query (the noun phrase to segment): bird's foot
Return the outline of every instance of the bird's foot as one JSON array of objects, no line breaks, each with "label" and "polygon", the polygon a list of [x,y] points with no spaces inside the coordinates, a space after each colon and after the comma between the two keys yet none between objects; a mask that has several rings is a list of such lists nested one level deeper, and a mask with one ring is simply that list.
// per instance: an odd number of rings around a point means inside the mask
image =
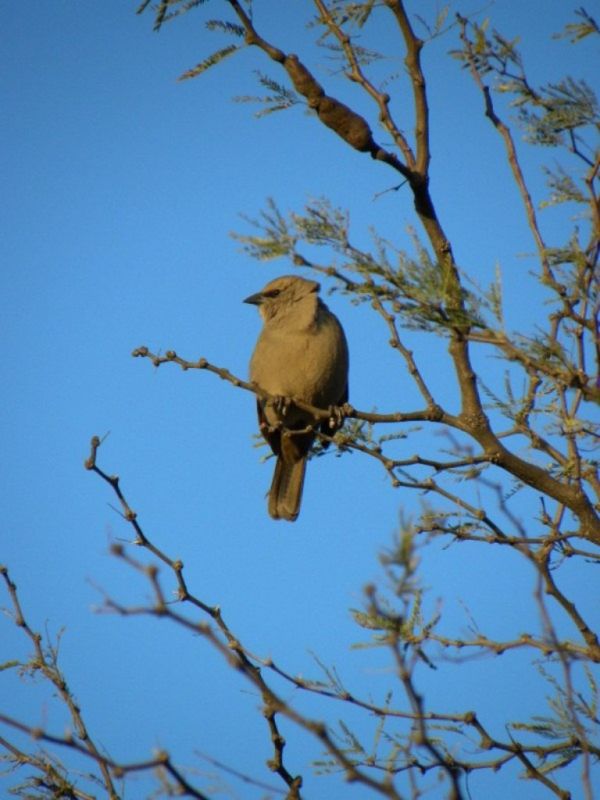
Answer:
[{"label": "bird's foot", "polygon": [[328,410],[329,416],[328,423],[328,427],[335,430],[339,429],[343,424],[344,420],[347,415],[348,409],[352,408],[347,403],[342,406],[329,406]]},{"label": "bird's foot", "polygon": [[277,415],[282,418],[286,416],[288,411],[291,404],[291,401],[289,397],[282,396],[276,395],[270,399],[269,403]]}]

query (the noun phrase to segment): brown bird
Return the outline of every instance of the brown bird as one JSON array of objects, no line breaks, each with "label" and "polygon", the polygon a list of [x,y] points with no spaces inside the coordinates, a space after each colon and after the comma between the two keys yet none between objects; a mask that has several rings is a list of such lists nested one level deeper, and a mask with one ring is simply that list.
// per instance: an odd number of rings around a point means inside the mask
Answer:
[{"label": "brown bird", "polygon": [[[320,409],[341,405],[348,401],[348,349],[342,325],[318,296],[320,287],[317,282],[292,275],[280,277],[270,282],[259,292],[247,298],[244,302],[257,305],[264,324],[250,362],[250,379],[273,397],[267,401],[257,397],[259,427],[277,459],[269,495],[268,508],[271,518],[294,521],[299,514],[307,456],[316,434],[306,428],[319,424],[316,417],[284,399],[296,398]],[[320,423],[321,431],[330,435],[340,424],[334,417]]]}]

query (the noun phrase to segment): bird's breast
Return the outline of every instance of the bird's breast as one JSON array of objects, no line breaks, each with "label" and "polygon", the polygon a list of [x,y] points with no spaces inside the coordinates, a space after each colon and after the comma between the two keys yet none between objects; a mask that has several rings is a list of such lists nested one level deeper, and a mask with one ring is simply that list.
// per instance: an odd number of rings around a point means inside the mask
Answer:
[{"label": "bird's breast", "polygon": [[323,407],[338,403],[347,382],[348,359],[345,339],[337,320],[332,315],[329,319],[317,321],[302,330],[265,326],[259,338],[250,366],[250,379],[271,394],[302,399],[311,404]]}]

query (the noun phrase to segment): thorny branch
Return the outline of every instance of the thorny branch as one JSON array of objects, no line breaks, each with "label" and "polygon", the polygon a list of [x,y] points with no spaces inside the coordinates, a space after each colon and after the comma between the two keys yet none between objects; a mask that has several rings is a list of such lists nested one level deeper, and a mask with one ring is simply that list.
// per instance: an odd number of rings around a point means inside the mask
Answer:
[{"label": "thorny branch", "polygon": [[485,105],[485,113],[501,136],[504,142],[509,163],[525,209],[529,225],[535,241],[544,270],[547,276],[551,276],[547,255],[547,247],[543,239],[533,201],[528,189],[517,155],[516,148],[512,134],[508,126],[500,119],[495,110],[491,93],[489,86],[485,85],[477,68],[474,54],[466,32],[468,20],[458,14],[458,19],[461,29],[461,39],[468,55],[471,73],[476,84],[484,97]]},{"label": "thorny branch", "polygon": [[[320,122],[333,130],[350,146],[385,162],[402,173],[412,190],[416,210],[436,257],[444,288],[444,304],[450,321],[447,327],[451,337],[449,351],[460,391],[461,411],[453,420],[454,426],[474,438],[491,461],[524,483],[546,494],[572,511],[579,518],[581,535],[596,543],[600,543],[600,520],[581,482],[562,481],[508,449],[495,432],[486,411],[476,373],[472,365],[471,344],[479,335],[465,310],[463,283],[450,243],[438,218],[429,189],[429,118],[427,88],[420,59],[423,43],[416,35],[402,0],[386,0],[385,4],[396,20],[405,45],[407,74],[412,87],[415,118],[415,153],[403,136],[395,141],[404,158],[404,162],[375,143],[371,129],[364,118],[335,98],[328,95],[309,69],[295,54],[286,53],[260,35],[250,15],[238,0],[226,0],[240,22],[247,44],[258,48],[285,70],[295,88],[315,111]],[[400,130],[389,114],[386,97],[367,78],[360,65],[352,38],[345,30],[345,18],[332,12],[332,7],[323,0],[315,0],[320,21],[339,42],[349,66],[348,77],[360,86],[379,104],[381,121],[391,135]],[[564,314],[572,320],[577,301],[569,296],[550,268],[548,250],[543,240],[510,132],[494,111],[489,92],[484,91],[489,115],[505,138],[514,175],[524,200],[530,223],[543,261],[545,280],[563,294]],[[557,370],[553,367],[555,380],[567,379],[566,386],[578,389],[588,399],[598,398],[598,388],[591,386],[580,370]],[[506,350],[509,358],[518,358],[520,354],[505,337],[492,337],[489,341]],[[529,357],[523,365],[531,373],[545,361]],[[463,32],[463,44],[469,58],[469,41],[464,32],[467,21],[459,16]],[[593,271],[587,270],[585,279],[592,280]]]},{"label": "thorny branch", "polygon": [[58,652],[56,647],[43,648],[41,635],[30,627],[23,612],[17,592],[17,586],[10,578],[7,567],[0,567],[0,572],[8,591],[14,611],[14,619],[15,625],[23,630],[32,644],[34,649],[33,668],[54,686],[63,703],[68,710],[71,721],[74,727],[73,746],[92,758],[96,761],[101,772],[103,782],[110,800],[114,800],[117,796],[105,755],[98,748],[88,731],[80,709],[69,689],[68,685],[58,666],[57,659]]},{"label": "thorny branch", "polygon": [[[67,709],[74,727],[74,732],[63,735],[53,735],[41,727],[27,724],[0,712],[0,723],[30,735],[34,741],[61,746],[91,758],[97,765],[100,771],[100,780],[110,800],[119,800],[120,795],[115,786],[114,779],[121,779],[127,774],[158,769],[165,771],[175,780],[180,795],[207,800],[204,794],[190,785],[181,772],[175,767],[166,753],[160,753],[153,759],[144,762],[122,763],[116,761],[96,745],[84,722],[82,712],[58,664],[58,652],[56,646],[44,648],[42,636],[31,628],[24,615],[15,584],[11,579],[6,567],[1,566],[0,573],[7,587],[13,608],[15,624],[24,631],[34,647],[34,654],[27,667],[40,674],[54,686],[62,702]],[[34,784],[42,785],[41,781],[57,797],[71,797],[86,800],[92,796],[77,788],[67,777],[60,761],[41,750],[33,754],[26,753],[1,736],[0,743],[17,763],[27,763],[44,778],[34,780]],[[92,444],[93,451],[99,446]]]},{"label": "thorny branch", "polygon": [[338,40],[342,47],[350,68],[348,75],[349,79],[362,87],[377,104],[379,111],[379,120],[385,129],[392,137],[395,143],[403,155],[405,163],[410,170],[415,170],[415,157],[407,140],[398,127],[393,118],[389,106],[391,97],[386,93],[378,91],[372,82],[366,77],[357,57],[350,38],[345,32],[335,21],[326,3],[321,0],[314,0],[324,23]]},{"label": "thorny branch", "polygon": [[[425,646],[435,644],[445,649],[469,649],[498,654],[517,648],[530,647],[548,656],[559,650],[564,659],[592,658],[592,643],[586,639],[586,647],[560,640],[553,630],[544,638],[526,634],[511,642],[496,642],[481,634],[470,640],[453,639],[436,633],[434,622],[424,624],[420,629],[410,629],[389,615],[388,606],[381,606],[371,588],[367,587],[368,613],[375,618],[388,620],[389,645],[396,658],[400,678],[409,702],[409,710],[379,705],[359,698],[345,688],[336,676],[329,687],[292,675],[272,660],[255,655],[227,625],[219,607],[208,604],[189,592],[183,578],[183,563],[171,558],[149,541],[121,490],[117,478],[109,476],[97,466],[96,458],[99,441],[94,437],[86,467],[97,473],[117,494],[126,520],[133,526],[136,536],[133,543],[144,547],[170,567],[178,583],[178,599],[208,615],[214,625],[183,615],[166,600],[156,567],[143,565],[128,555],[122,546],[113,547],[114,554],[138,571],[146,575],[152,586],[155,600],[152,606],[126,607],[111,598],[106,598],[106,608],[125,615],[146,614],[164,617],[203,637],[221,653],[230,665],[240,672],[260,691],[274,747],[274,757],[268,765],[283,777],[291,792],[300,789],[301,781],[290,784],[291,775],[283,765],[283,741],[277,729],[276,718],[279,713],[319,739],[336,763],[344,769],[349,779],[360,783],[386,797],[399,798],[397,791],[385,778],[380,782],[361,770],[335,741],[333,735],[323,723],[306,716],[283,700],[267,681],[264,672],[271,672],[299,689],[355,705],[380,717],[412,720],[420,734],[413,743],[429,753],[430,759],[421,763],[421,771],[437,768],[447,771],[452,787],[452,796],[458,800],[463,797],[458,778],[462,773],[484,767],[475,761],[465,761],[437,748],[428,732],[428,722],[449,722],[473,728],[485,743],[485,751],[499,750],[498,766],[513,758],[527,763],[529,772],[547,785],[551,784],[533,763],[532,758],[544,760],[561,748],[572,747],[573,742],[554,742],[545,747],[538,745],[528,746],[513,739],[503,742],[492,736],[475,713],[451,714],[427,711],[415,685],[415,668]],[[542,564],[542,575],[550,576],[549,547],[547,541],[540,548],[537,562]],[[580,745],[596,756],[600,755],[600,749],[587,739]],[[569,795],[556,787],[557,796],[565,798]],[[528,541],[529,555],[533,557],[533,543]],[[551,597],[558,589],[545,589]],[[402,616],[410,617],[408,606]],[[413,564],[412,559],[407,556],[406,564]]]},{"label": "thorny branch", "polygon": [[[224,643],[207,623],[184,623],[210,640],[235,667],[252,680],[261,692],[272,743],[274,747],[274,756],[270,763],[271,769],[279,775],[288,787],[290,800],[300,797],[299,791],[302,784],[300,776],[292,776],[283,763],[284,740],[279,731],[276,718],[280,703],[264,682],[255,666],[240,647],[238,642],[223,619],[220,608],[205,603],[189,591],[183,572],[184,566],[181,560],[173,559],[151,542],[145,535],[137,519],[137,515],[129,505],[120,487],[118,477],[104,472],[97,464],[97,452],[101,442],[99,437],[92,437],[90,457],[85,461],[85,467],[95,473],[111,486],[119,501],[124,517],[133,527],[135,534],[133,543],[148,550],[174,573],[177,584],[177,600],[194,606],[210,618],[224,638]],[[163,595],[158,578],[158,569],[154,566],[145,567],[127,555],[123,547],[114,545],[113,553],[147,576],[155,591],[157,603],[151,613],[158,616],[169,615],[182,621],[170,608]],[[110,607],[124,614],[124,609],[113,601],[107,600]]]},{"label": "thorny branch", "polygon": [[[106,596],[105,608],[127,616],[139,614],[166,618],[200,636],[259,691],[273,749],[268,767],[282,779],[288,800],[300,798],[302,779],[287,770],[278,719],[283,717],[316,738],[348,779],[389,798],[400,798],[392,776],[406,770],[412,775],[437,770],[448,778],[451,798],[462,799],[461,776],[477,769],[499,769],[510,761],[520,761],[527,774],[562,799],[571,796],[550,777],[549,760],[556,757],[560,767],[580,755],[583,763],[582,781],[587,800],[592,797],[590,763],[600,756],[581,719],[598,713],[581,703],[572,681],[573,666],[587,662],[600,663],[600,643],[588,620],[558,583],[555,560],[577,556],[597,562],[599,553],[572,546],[577,535],[600,544],[598,516],[583,488],[584,481],[600,495],[597,467],[582,456],[575,424],[582,401],[599,401],[600,390],[592,379],[585,335],[595,341],[596,372],[600,371],[599,300],[593,300],[600,249],[600,205],[596,191],[600,157],[583,154],[577,133],[569,129],[566,148],[586,164],[585,184],[592,212],[592,235],[587,246],[576,248],[575,292],[556,267],[563,263],[544,239],[536,210],[518,159],[515,139],[497,109],[468,32],[468,21],[459,15],[464,55],[483,98],[485,114],[501,136],[536,246],[545,282],[559,298],[559,309],[551,317],[546,352],[521,346],[503,332],[475,325],[465,311],[463,282],[429,192],[429,115],[427,93],[420,57],[424,43],[416,36],[402,0],[383,0],[397,22],[404,42],[406,68],[412,88],[415,117],[414,144],[391,115],[388,93],[379,91],[362,68],[354,42],[326,0],[314,0],[321,22],[337,40],[348,64],[347,77],[366,92],[377,105],[380,120],[401,156],[377,144],[367,120],[327,92],[297,55],[283,51],[261,36],[239,0],[226,0],[240,21],[247,44],[258,48],[282,67],[320,121],[353,148],[399,171],[410,187],[418,216],[429,239],[444,281],[444,309],[451,356],[460,387],[461,409],[455,416],[438,406],[411,353],[399,335],[396,315],[387,308],[385,295],[372,291],[372,304],[388,326],[391,345],[402,355],[425,403],[424,410],[378,414],[358,411],[347,404],[341,409],[314,409],[296,398],[290,400],[322,421],[337,413],[356,423],[352,431],[338,433],[333,440],[340,448],[357,450],[379,461],[395,485],[444,498],[467,517],[433,513],[410,533],[509,547],[532,563],[538,579],[535,595],[543,625],[543,632],[495,641],[476,631],[472,636],[454,637],[438,633],[435,619],[424,624],[401,590],[402,613],[396,614],[369,588],[365,626],[375,629],[392,653],[409,708],[362,699],[344,688],[337,676],[327,672],[328,682],[310,681],[293,675],[272,660],[255,656],[230,629],[218,607],[205,602],[188,590],[182,561],[173,559],[148,539],[121,489],[119,480],[97,466],[98,437],[94,437],[86,467],[107,482],[119,500],[123,516],[135,532],[133,544],[145,549],[176,577],[177,601],[192,611],[187,616],[166,599],[157,564],[143,565],[118,544],[112,553],[149,580],[154,603],[129,608]],[[563,671],[564,723],[571,736],[540,745],[525,745],[509,733],[505,742],[493,737],[475,712],[450,714],[427,711],[416,681],[416,667],[422,663],[432,665],[425,649],[433,645],[445,652],[466,651],[493,655],[528,648],[549,659],[555,656]],[[34,644],[33,667],[52,683],[69,712],[76,733],[60,736],[1,714],[0,722],[45,743],[70,748],[95,762],[109,797],[118,798],[113,781],[131,772],[157,769],[171,777],[176,793],[199,798],[206,796],[190,784],[165,752],[139,764],[119,764],[97,747],[87,731],[80,711],[58,667],[56,648],[43,649],[41,637],[25,621],[14,584],[2,568],[17,624]],[[385,721],[408,720],[413,728],[407,744],[398,745],[394,758],[353,758],[325,724],[296,710],[267,682],[265,673],[301,690],[355,706]],[[485,511],[440,484],[437,475],[457,475],[487,485],[482,470],[493,464],[557,501],[551,514],[543,504],[535,536],[513,519],[500,492],[499,503],[509,522],[504,528]],[[521,363],[530,386],[509,429],[498,434],[492,428],[470,358],[473,344],[491,344],[507,358]],[[482,448],[478,454],[454,452],[455,457],[442,460],[418,456],[394,458],[384,454],[382,442],[362,434],[361,424],[435,422],[470,435]],[[55,761],[43,752],[28,754],[3,737],[0,743],[15,761],[30,764],[58,796],[86,798],[91,796],[69,783]],[[534,430],[529,421],[536,412],[545,381],[553,382],[565,453]],[[432,730],[442,722],[477,734],[479,750],[495,754],[485,761],[458,757]],[[261,389],[202,359],[190,363],[170,350],[162,357],[141,346],[133,355],[149,358],[157,366],[170,361],[185,369],[204,369],[245,390],[269,398]],[[551,457],[559,469],[551,473],[509,451],[500,441],[519,434],[528,438],[531,447]],[[575,642],[558,634],[545,603],[550,600],[563,611],[581,637]],[[359,286],[342,271],[314,265],[295,252],[293,263],[326,272],[351,292]],[[495,70],[517,82],[532,101],[548,110],[548,103],[527,83],[524,74],[510,74],[500,61]],[[178,0],[158,0],[157,22],[160,26]],[[565,532],[567,509],[580,519],[580,530]],[[560,350],[559,339],[566,332],[574,345],[568,359]],[[409,556],[398,563],[410,578]],[[420,478],[419,468],[427,468],[433,475]]]},{"label": "thorny branch", "polygon": [[91,443],[91,455],[84,465],[100,476],[115,491],[122,508],[124,518],[133,526],[136,536],[133,543],[148,549],[174,572],[178,585],[178,600],[188,603],[209,616],[215,627],[209,623],[192,619],[174,610],[173,605],[167,602],[159,580],[158,570],[154,565],[146,566],[129,556],[122,546],[112,546],[113,553],[135,569],[146,575],[152,586],[155,597],[154,606],[126,607],[111,598],[105,598],[106,608],[127,616],[140,614],[165,617],[193,632],[202,636],[221,653],[228,663],[242,674],[260,691],[264,706],[264,713],[269,725],[275,752],[270,767],[282,777],[290,789],[290,798],[300,797],[301,778],[293,778],[282,763],[284,741],[277,728],[276,716],[280,714],[317,738],[335,761],[345,771],[348,780],[358,783],[377,792],[383,796],[400,800],[401,795],[384,779],[379,781],[360,769],[336,742],[335,738],[324,723],[306,716],[289,705],[266,681],[261,670],[261,666],[274,670],[271,661],[255,657],[230,629],[224,619],[219,607],[209,605],[189,592],[183,578],[183,565],[181,561],[172,559],[150,542],[141,529],[136,514],[131,508],[120,488],[118,478],[107,474],[97,466],[96,458],[100,440],[95,436]]},{"label": "thorny branch", "polygon": [[[507,449],[494,432],[484,408],[469,346],[472,334],[472,325],[464,321],[453,328],[449,350],[456,374],[461,396],[461,413],[449,423],[473,437],[493,462],[525,483],[547,494],[571,510],[581,522],[581,535],[596,543],[600,543],[600,520],[581,485],[572,485],[559,481],[532,462],[526,461]],[[428,187],[429,179],[428,105],[426,87],[419,56],[422,44],[414,32],[401,0],[389,0],[386,4],[395,16],[405,43],[407,69],[413,90],[416,118],[417,155],[414,169],[406,165],[401,172],[409,181],[415,200],[415,208],[431,244],[444,279],[447,306],[450,313],[466,321],[461,278],[450,245],[435,211]],[[260,37],[250,19],[237,0],[228,0],[244,27],[248,44],[256,45],[286,69],[298,91],[317,105],[324,96],[322,88],[296,56],[289,56]],[[351,68],[351,76],[373,96],[354,55],[352,42],[321,0],[315,2],[324,22],[340,41]],[[356,147],[356,142],[348,132],[352,130],[356,114],[345,107],[339,111],[345,127],[334,128],[350,145]],[[533,209],[518,162],[514,156],[515,175],[524,193],[526,208]],[[374,154],[371,133],[369,129],[364,148]],[[539,231],[534,214],[531,218],[534,232]],[[579,386],[591,391],[578,375]],[[541,252],[546,253],[545,243],[539,239]]]},{"label": "thorny branch", "polygon": [[[425,421],[446,424],[487,443],[480,457],[482,461],[502,467],[561,501],[593,526],[589,538],[593,541],[600,540],[600,523],[584,492],[574,492],[571,487],[563,484],[535,465],[524,462],[505,448],[493,434],[489,433],[491,444],[486,436],[480,433],[481,418],[477,416],[473,419],[462,413],[457,416],[449,414],[435,404],[421,411],[380,414],[358,411],[348,404],[337,410],[343,418],[354,419],[372,423],[412,422]],[[143,346],[133,350],[132,356],[147,358],[157,367],[165,363],[175,363],[185,370],[194,369],[207,370],[238,387],[269,400],[270,395],[259,387],[235,376],[226,369],[213,365],[204,358],[193,361],[185,360],[169,349],[164,356],[152,353],[147,347]],[[360,450],[380,460],[389,471],[393,472],[398,464],[383,456],[379,448],[367,448],[346,438],[344,442],[346,447]],[[288,398],[291,402],[308,411],[318,420],[328,420],[336,410],[315,408],[297,398]],[[419,488],[431,489],[435,486],[419,484]],[[406,485],[397,482],[397,476],[393,475],[395,486]],[[409,351],[404,356],[410,359]],[[419,382],[418,370],[415,378]],[[474,372],[470,380],[475,380]],[[426,387],[421,383],[426,394]]]},{"label": "thorny branch", "polygon": [[[499,654],[518,648],[531,647],[546,655],[559,651],[562,659],[590,658],[590,651],[567,641],[560,641],[554,632],[544,639],[524,634],[514,641],[497,642],[480,634],[469,640],[446,637],[435,632],[435,621],[424,624],[420,629],[408,628],[402,620],[411,616],[408,610],[399,617],[390,616],[389,608],[378,603],[371,588],[366,589],[369,603],[367,616],[380,620],[388,632],[388,643],[396,657],[399,677],[409,701],[408,710],[359,698],[345,688],[336,676],[328,687],[320,681],[315,682],[292,675],[270,658],[258,657],[248,649],[226,623],[219,607],[207,603],[191,593],[184,578],[182,562],[169,556],[148,538],[121,488],[118,477],[108,474],[96,464],[100,440],[94,436],[85,466],[108,484],[119,500],[124,518],[133,528],[135,535],[132,544],[142,547],[161,563],[168,566],[177,581],[177,603],[184,603],[209,618],[208,622],[180,613],[164,594],[157,565],[143,564],[129,555],[122,545],[113,545],[112,554],[148,578],[155,600],[151,605],[125,606],[110,597],[105,597],[105,609],[127,616],[147,615],[165,618],[202,637],[220,652],[229,665],[238,671],[260,691],[273,746],[273,756],[268,767],[281,776],[288,788],[287,798],[300,798],[301,778],[292,776],[283,763],[284,741],[277,726],[277,715],[283,716],[316,737],[350,779],[388,798],[402,798],[390,781],[391,775],[414,769],[423,774],[433,769],[446,772],[452,787],[450,796],[458,800],[464,796],[459,781],[460,775],[475,770],[497,768],[515,759],[526,765],[529,774],[552,789],[559,798],[570,796],[534,764],[579,746],[596,759],[600,751],[587,737],[579,744],[571,740],[545,745],[524,745],[511,737],[504,742],[492,736],[475,712],[456,714],[427,711],[415,683],[415,667],[424,657],[423,648],[434,644],[446,649],[468,649]],[[266,680],[264,672],[270,672],[301,690],[353,705],[386,720],[403,719],[411,721],[415,726],[406,749],[407,764],[392,768],[377,760],[356,761],[338,744],[327,726],[292,707]],[[122,778],[129,773],[161,769],[173,780],[179,794],[202,799],[206,795],[190,783],[165,751],[145,762],[122,764],[72,736],[57,736],[1,714],[0,721],[8,726],[30,734],[37,740],[72,749],[92,757],[104,772]],[[456,724],[472,730],[480,736],[482,752],[498,752],[497,757],[483,761],[469,760],[450,754],[429,731],[428,723]],[[24,760],[58,785],[60,773],[47,757],[24,754],[4,738],[0,742],[16,758]],[[24,619],[14,584],[2,570],[15,610],[15,622],[24,628],[45,659],[39,635],[33,633]],[[59,688],[67,688],[54,660],[49,678]],[[551,581],[547,540],[543,545],[543,574]],[[422,749],[429,756],[423,760],[411,752],[413,748]],[[367,773],[383,769],[384,776],[380,781]],[[79,713],[70,693],[62,698]],[[534,541],[523,540],[516,545],[532,546]],[[85,800],[88,796],[82,791],[72,795]],[[558,593],[555,584],[547,589],[551,595]],[[505,540],[502,532],[498,531],[498,542]]]}]

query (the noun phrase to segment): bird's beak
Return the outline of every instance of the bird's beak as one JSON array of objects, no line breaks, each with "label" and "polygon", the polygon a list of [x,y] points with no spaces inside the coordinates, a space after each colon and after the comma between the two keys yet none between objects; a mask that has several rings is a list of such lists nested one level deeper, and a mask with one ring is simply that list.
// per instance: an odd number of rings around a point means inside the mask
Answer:
[{"label": "bird's beak", "polygon": [[260,306],[262,303],[264,298],[261,292],[258,292],[244,299],[243,302],[246,303],[255,305]]}]

